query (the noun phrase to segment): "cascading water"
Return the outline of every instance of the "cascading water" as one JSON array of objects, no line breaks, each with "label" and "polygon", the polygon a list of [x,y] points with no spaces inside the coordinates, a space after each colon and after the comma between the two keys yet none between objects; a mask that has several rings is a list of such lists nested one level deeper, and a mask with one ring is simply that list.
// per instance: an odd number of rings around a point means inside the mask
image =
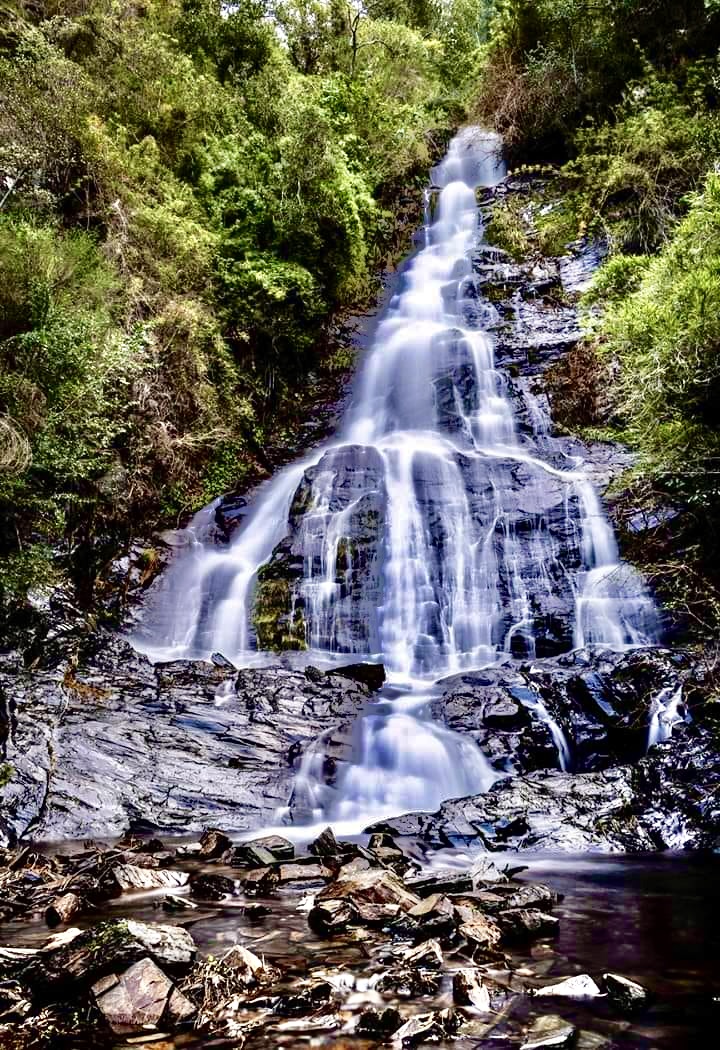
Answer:
[{"label": "cascading water", "polygon": [[[363,367],[348,420],[336,440],[301,463],[284,470],[261,490],[236,539],[222,547],[207,534],[213,508],[199,512],[188,530],[188,549],[176,559],[157,595],[153,615],[133,641],[154,659],[197,658],[218,651],[238,665],[247,664],[253,641],[253,606],[260,567],[281,568],[288,606],[278,612],[300,628],[309,661],[328,654],[359,653],[384,661],[392,691],[362,719],[357,733],[356,756],[333,801],[319,806],[346,820],[436,806],[443,798],[484,790],[497,776],[475,745],[433,724],[427,715],[429,681],[514,656],[533,658],[584,645],[622,648],[651,642],[654,628],[653,604],[619,561],[615,538],[580,461],[569,459],[549,433],[547,419],[529,391],[497,368],[488,324],[497,319],[493,306],[480,298],[473,274],[473,254],[481,244],[476,189],[496,185],[504,176],[497,137],[469,127],[458,134],[432,178],[437,200],[431,222],[428,193],[424,244],[407,266]],[[557,743],[560,766],[569,761],[567,743],[547,711],[541,712]],[[521,406],[532,424],[522,432],[515,420]],[[281,562],[290,549],[290,565]]]}]

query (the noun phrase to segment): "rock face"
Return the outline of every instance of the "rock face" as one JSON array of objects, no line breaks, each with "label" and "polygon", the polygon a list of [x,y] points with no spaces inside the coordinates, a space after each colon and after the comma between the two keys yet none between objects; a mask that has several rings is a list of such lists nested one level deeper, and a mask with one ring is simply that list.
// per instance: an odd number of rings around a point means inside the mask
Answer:
[{"label": "rock face", "polygon": [[[376,652],[380,649],[375,611],[381,600],[382,543],[386,505],[383,464],[379,453],[373,448],[346,446],[328,451],[317,465],[307,470],[291,504],[288,536],[277,546],[269,562],[260,570],[255,598],[254,623],[260,648],[303,648],[307,645],[351,653]],[[333,589],[333,602],[326,601],[327,588]],[[313,610],[306,626],[305,608]]]},{"label": "rock face", "polygon": [[715,737],[708,732],[687,730],[685,739],[657,746],[636,765],[623,765],[600,772],[581,774],[545,771],[499,781],[484,795],[447,801],[436,814],[411,814],[371,826],[370,831],[414,836],[434,846],[462,845],[477,841],[488,850],[640,852],[682,848],[713,849],[720,843],[720,758]]},{"label": "rock face", "polygon": [[692,660],[681,652],[646,648],[625,653],[577,651],[530,664],[513,662],[444,680],[442,694],[431,704],[432,716],[452,730],[471,735],[488,759],[500,772],[521,773],[561,766],[572,772],[591,772],[639,759],[646,752],[652,700],[665,689],[676,690],[692,673]]},{"label": "rock face", "polygon": [[368,688],[350,678],[324,674],[314,682],[302,673],[280,669],[235,671],[229,664],[179,662],[154,666],[115,637],[99,637],[94,651],[75,667],[25,672],[10,658],[0,664],[0,691],[9,716],[4,758],[11,768],[10,780],[1,791],[0,840],[8,843],[28,835],[39,841],[117,835],[133,827],[192,833],[210,825],[221,830],[240,830],[270,824],[278,807],[287,805],[304,754],[322,738],[324,751],[321,776],[332,782],[349,750],[349,726],[371,697]]}]

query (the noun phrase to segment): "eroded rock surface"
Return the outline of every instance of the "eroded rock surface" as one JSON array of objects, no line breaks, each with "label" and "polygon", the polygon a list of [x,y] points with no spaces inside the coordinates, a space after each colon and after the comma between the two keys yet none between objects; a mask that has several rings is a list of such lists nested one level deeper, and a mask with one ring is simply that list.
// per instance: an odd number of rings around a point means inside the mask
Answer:
[{"label": "eroded rock surface", "polygon": [[720,841],[720,760],[715,736],[706,731],[687,729],[682,739],[655,746],[650,754],[635,765],[621,765],[600,772],[577,774],[545,770],[496,782],[486,794],[445,802],[437,813],[410,814],[373,825],[369,830],[412,836],[436,847],[476,842],[491,850],[639,852],[667,849],[716,849]]},{"label": "eroded rock surface", "polygon": [[71,662],[55,669],[24,671],[19,662],[7,657],[0,665],[0,689],[10,716],[4,757],[11,770],[3,795],[0,836],[6,843],[31,835],[35,841],[118,835],[133,827],[192,833],[209,824],[222,830],[242,830],[271,823],[277,808],[286,805],[305,750],[323,738],[325,777],[332,782],[349,751],[349,727],[371,696],[367,687],[350,678],[324,674],[311,681],[303,672],[281,669],[235,671],[226,661],[152,665],[123,642],[109,636],[98,638],[95,651],[75,666]]}]

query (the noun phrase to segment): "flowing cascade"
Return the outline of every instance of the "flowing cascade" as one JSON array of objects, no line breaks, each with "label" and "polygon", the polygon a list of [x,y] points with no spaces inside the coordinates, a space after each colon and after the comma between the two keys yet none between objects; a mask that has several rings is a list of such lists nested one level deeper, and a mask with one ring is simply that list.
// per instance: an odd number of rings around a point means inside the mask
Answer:
[{"label": "flowing cascade", "polygon": [[[583,467],[550,433],[549,421],[530,389],[497,366],[491,330],[500,320],[494,307],[480,296],[473,261],[493,251],[482,239],[476,190],[497,185],[504,176],[498,137],[469,127],[455,137],[443,162],[432,172],[432,190],[437,196],[431,221],[429,195],[421,247],[407,264],[362,368],[352,408],[338,438],[305,460],[282,471],[261,489],[240,530],[228,545],[213,536],[214,504],[199,513],[184,534],[186,543],[158,589],[151,613],[132,641],[154,659],[199,658],[218,651],[239,666],[265,648],[303,649],[310,660],[351,652],[383,661],[391,684],[406,691],[364,719],[357,744],[358,761],[344,780],[344,811],[384,811],[432,805],[451,795],[485,788],[496,776],[475,747],[463,744],[425,718],[428,682],[510,657],[539,658],[586,645],[619,649],[653,642],[656,610],[637,576],[620,562],[614,535]],[[567,744],[554,726],[560,766],[568,761]]]}]

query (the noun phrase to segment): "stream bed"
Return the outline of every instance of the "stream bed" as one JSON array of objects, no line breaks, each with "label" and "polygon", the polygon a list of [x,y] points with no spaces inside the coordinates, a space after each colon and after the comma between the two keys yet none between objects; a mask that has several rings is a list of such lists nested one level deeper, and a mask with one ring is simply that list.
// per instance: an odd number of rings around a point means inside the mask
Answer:
[{"label": "stream bed", "polygon": [[[714,1033],[720,1014],[720,922],[712,900],[720,871],[720,857],[666,853],[661,856],[517,854],[484,856],[496,868],[526,866],[517,876],[521,882],[542,883],[564,897],[553,911],[559,922],[558,934],[507,954],[508,969],[498,965],[495,975],[517,993],[585,973],[601,984],[604,972],[619,973],[643,985],[651,993],[650,1005],[638,1018],[620,1019],[605,996],[584,1001],[516,996],[489,1023],[487,1013],[471,1017],[456,1038],[437,1044],[464,1050],[517,1050],[534,1016],[552,1011],[576,1027],[578,1050],[675,1050],[714,1045]],[[129,893],[77,923],[83,928],[108,918],[125,918],[147,923],[174,923],[188,928],[201,956],[218,956],[240,944],[282,971],[287,982],[344,972],[362,981],[383,968],[361,938],[331,942],[315,935],[307,925],[307,899],[316,889],[303,883],[261,901],[269,907],[267,916],[250,920],[242,908],[258,902],[240,894],[217,903],[201,903],[196,911],[170,917],[161,907],[166,891]],[[251,1037],[246,1045],[261,1050],[272,1047],[376,1046],[351,1036],[345,1043],[342,1030],[323,1031],[313,1018],[302,1018]],[[477,869],[479,854],[456,850],[440,850],[428,855],[418,843],[402,842],[403,850],[423,863],[423,872]],[[459,958],[445,974],[437,995],[413,998],[411,1003],[384,995],[382,1002],[419,1012],[452,1007],[452,968],[464,965]],[[48,940],[46,923],[35,919],[6,925],[3,940],[6,945],[36,947]],[[241,1046],[243,1042],[185,1034],[153,1042],[151,1046],[185,1048]],[[360,1009],[379,1004],[373,991],[357,991],[347,999],[342,1013],[351,1031]],[[234,869],[189,859],[178,867],[234,877]],[[118,1050],[138,1043],[119,1038]]]}]

